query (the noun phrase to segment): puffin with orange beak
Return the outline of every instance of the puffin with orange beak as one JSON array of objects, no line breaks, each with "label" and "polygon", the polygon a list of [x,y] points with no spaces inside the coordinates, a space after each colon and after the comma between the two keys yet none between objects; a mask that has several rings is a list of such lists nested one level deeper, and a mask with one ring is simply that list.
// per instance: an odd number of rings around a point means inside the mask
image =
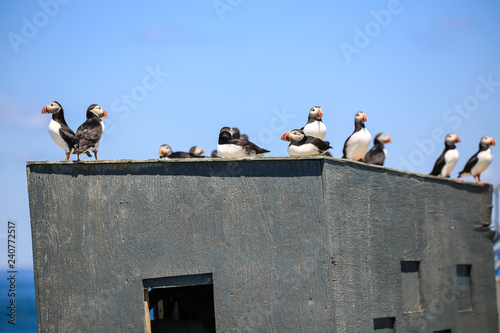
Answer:
[{"label": "puffin with orange beak", "polygon": [[491,152],[490,146],[495,146],[496,144],[495,140],[489,136],[483,136],[480,141],[479,146],[479,151],[470,158],[466,164],[463,170],[459,173],[458,177],[469,176],[473,176],[478,184],[486,184],[488,183],[480,181],[480,174],[489,166],[493,159],[493,156]]},{"label": "puffin with orange beak", "polygon": [[455,167],[459,158],[459,153],[454,144],[462,142],[461,141],[457,134],[448,134],[445,138],[445,149],[436,161],[433,169],[429,175],[445,177],[449,178],[451,173]]},{"label": "puffin with orange beak", "polygon": [[364,123],[367,121],[367,115],[363,112],[357,112],[355,116],[355,127],[354,131],[348,138],[345,142],[343,149],[343,158],[345,158],[356,161],[361,161],[365,155],[368,149],[371,139],[371,135],[366,128]]},{"label": "puffin with orange beak", "polygon": [[290,156],[305,156],[320,155],[326,153],[331,147],[329,141],[324,141],[315,137],[306,135],[303,130],[294,129],[290,131],[283,134],[281,140],[291,142],[287,149]]},{"label": "puffin with orange beak", "polygon": [[387,151],[383,145],[386,144],[392,143],[392,139],[387,135],[383,133],[378,133],[373,142],[374,144],[372,148],[367,152],[363,159],[365,163],[383,166],[385,159],[387,155]]},{"label": "puffin with orange beak", "polygon": [[86,120],[77,130],[76,135],[77,143],[74,150],[74,154],[77,154],[78,160],[79,162],[79,155],[86,153],[90,151],[94,152],[95,159],[98,160],[97,154],[101,138],[105,128],[104,124],[102,120],[108,118],[108,115],[104,109],[103,110],[99,104],[93,104],[88,107],[86,115]]},{"label": "puffin with orange beak", "polygon": [[322,120],[323,113],[321,107],[317,106],[313,106],[309,111],[308,120],[307,124],[301,128],[305,135],[315,137],[324,140],[326,133],[326,127]]},{"label": "puffin with orange beak", "polygon": [[44,106],[41,112],[43,114],[52,114],[52,118],[49,124],[49,132],[50,136],[54,142],[64,150],[66,154],[66,161],[68,161],[70,156],[73,152],[75,144],[77,143],[76,136],[72,129],[68,126],[65,120],[63,108],[62,108],[61,104],[56,101],[54,101]]}]

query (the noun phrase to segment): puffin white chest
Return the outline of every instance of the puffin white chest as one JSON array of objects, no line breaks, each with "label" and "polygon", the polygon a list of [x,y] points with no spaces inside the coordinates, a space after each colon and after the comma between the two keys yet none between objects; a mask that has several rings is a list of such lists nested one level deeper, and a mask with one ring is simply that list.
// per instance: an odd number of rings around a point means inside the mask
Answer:
[{"label": "puffin white chest", "polygon": [[493,156],[489,147],[487,150],[479,152],[477,156],[478,159],[476,164],[472,167],[471,172],[472,175],[475,176],[482,173],[485,169],[489,166],[493,159]]},{"label": "puffin white chest", "polygon": [[70,149],[68,145],[61,136],[59,131],[62,125],[52,119],[49,124],[49,132],[50,136],[57,145],[64,149],[67,154],[70,150]]},{"label": "puffin white chest", "polygon": [[346,157],[353,160],[358,161],[364,157],[368,149],[371,139],[371,135],[367,129],[364,128],[352,134],[347,143],[346,150]]},{"label": "puffin white chest", "polygon": [[324,140],[324,139],[326,135],[326,128],[325,124],[321,121],[315,121],[305,125],[303,130],[304,132],[307,136],[311,136]]},{"label": "puffin white chest", "polygon": [[442,170],[441,171],[440,175],[443,177],[448,177],[455,167],[458,161],[459,157],[459,153],[457,149],[451,149],[446,152],[444,157],[445,163]]},{"label": "puffin white chest", "polygon": [[247,157],[246,153],[242,147],[234,144],[222,144],[224,145],[219,144],[217,147],[217,152],[218,156],[223,157],[230,158],[243,157]]},{"label": "puffin white chest", "polygon": [[311,143],[305,143],[307,144],[297,145],[289,145],[288,149],[287,150],[290,156],[305,156],[318,155],[322,152],[316,146]]}]

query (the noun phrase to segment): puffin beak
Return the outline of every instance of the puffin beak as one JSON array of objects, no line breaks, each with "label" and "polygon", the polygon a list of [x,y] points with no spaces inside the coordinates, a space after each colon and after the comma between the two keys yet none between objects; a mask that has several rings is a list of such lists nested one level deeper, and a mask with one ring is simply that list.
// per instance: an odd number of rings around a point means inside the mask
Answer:
[{"label": "puffin beak", "polygon": [[103,109],[102,108],[103,114],[104,115],[100,117],[103,119],[107,119],[108,117],[108,116],[107,112]]},{"label": "puffin beak", "polygon": [[456,135],[455,142],[456,143],[460,143],[461,141],[461,139],[457,136]]},{"label": "puffin beak", "polygon": [[367,117],[365,113],[363,113],[363,119],[362,117],[363,122],[366,122],[367,121]]},{"label": "puffin beak", "polygon": [[204,154],[205,152],[201,147],[201,154]]},{"label": "puffin beak", "polygon": [[321,119],[323,114],[322,110],[320,108],[317,112],[317,119]]},{"label": "puffin beak", "polygon": [[45,106],[44,107],[41,112],[43,114],[48,114],[50,113],[50,109],[47,105]]},{"label": "puffin beak", "polygon": [[490,145],[495,146],[496,144],[495,140],[492,138],[490,142]]},{"label": "puffin beak", "polygon": [[388,143],[392,143],[392,140],[389,136],[387,142]]},{"label": "puffin beak", "polygon": [[281,140],[286,141],[288,141],[287,137],[288,137],[289,132],[284,133],[281,137]]},{"label": "puffin beak", "polygon": [[163,154],[163,148],[160,148],[158,152],[158,153],[161,157]]}]

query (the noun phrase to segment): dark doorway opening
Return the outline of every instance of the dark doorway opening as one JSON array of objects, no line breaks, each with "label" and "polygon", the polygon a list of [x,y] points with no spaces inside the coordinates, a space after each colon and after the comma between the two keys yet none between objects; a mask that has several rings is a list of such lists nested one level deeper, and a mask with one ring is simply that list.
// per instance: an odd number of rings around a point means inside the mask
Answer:
[{"label": "dark doorway opening", "polygon": [[214,298],[213,289],[212,274],[203,274],[199,275],[193,275],[147,279],[143,281],[145,292],[145,301],[148,311],[146,320],[150,322],[151,333],[163,332],[184,333],[184,332],[197,333],[209,333],[216,332],[215,323]]}]

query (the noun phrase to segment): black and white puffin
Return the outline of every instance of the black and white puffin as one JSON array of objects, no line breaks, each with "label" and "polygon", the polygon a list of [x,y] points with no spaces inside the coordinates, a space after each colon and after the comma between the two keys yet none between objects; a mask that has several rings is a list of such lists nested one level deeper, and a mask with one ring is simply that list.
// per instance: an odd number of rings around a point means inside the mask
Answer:
[{"label": "black and white puffin", "polygon": [[361,161],[365,155],[368,149],[371,139],[371,135],[366,128],[364,123],[367,121],[367,115],[363,112],[357,112],[355,116],[355,127],[354,131],[348,138],[345,142],[343,149],[343,157],[348,159],[357,161]]},{"label": "black and white puffin", "polygon": [[318,138],[324,140],[327,131],[326,126],[322,121],[323,112],[321,107],[317,106],[313,106],[309,111],[308,120],[307,124],[300,129],[305,133],[306,136],[310,137],[310,136]]},{"label": "black and white puffin", "polygon": [[363,159],[365,163],[383,166],[387,153],[386,148],[385,150],[384,144],[392,143],[392,139],[387,135],[383,133],[378,133],[375,138],[373,142],[374,144],[372,148],[366,153]]},{"label": "black and white puffin", "polygon": [[287,149],[290,156],[303,156],[320,155],[326,153],[331,147],[329,141],[324,141],[318,138],[311,136],[306,135],[303,130],[295,129],[290,131],[283,134],[281,140],[291,142]]},{"label": "black and white puffin", "polygon": [[435,163],[430,175],[437,176],[445,177],[449,178],[451,173],[455,167],[459,158],[459,153],[454,144],[462,142],[461,141],[457,134],[448,134],[445,138],[445,147],[442,153],[438,158]]},{"label": "black and white puffin", "polygon": [[64,117],[64,112],[62,106],[56,100],[44,106],[41,112],[43,114],[52,114],[52,118],[49,124],[49,132],[50,136],[54,142],[64,150],[66,154],[66,161],[68,161],[70,156],[74,152],[74,147],[77,142],[75,133],[73,131],[67,124]]},{"label": "black and white puffin", "polygon": [[101,138],[105,128],[104,124],[101,118],[105,119],[109,117],[105,110],[101,108],[98,104],[93,104],[88,107],[86,114],[86,120],[77,130],[76,135],[77,143],[75,147],[74,154],[77,154],[78,160],[79,162],[79,155],[90,151],[94,152],[95,159],[98,160],[97,154]]},{"label": "black and white puffin", "polygon": [[489,166],[493,159],[493,156],[491,152],[490,146],[495,146],[496,144],[495,140],[489,136],[483,136],[479,144],[479,151],[470,158],[466,164],[463,170],[459,173],[458,177],[469,176],[473,176],[478,184],[486,184],[486,182],[480,182],[480,174]]},{"label": "black and white puffin", "polygon": [[221,128],[218,140],[217,153],[219,157],[227,158],[246,157],[264,156],[265,154],[270,152],[270,151],[259,147],[255,144],[247,140],[243,139],[234,139],[232,136],[231,129],[228,127]]},{"label": "black and white puffin", "polygon": [[158,153],[161,159],[162,158],[167,158],[171,153],[172,155],[172,150],[169,145],[165,144],[164,144],[160,146]]},{"label": "black and white puffin", "polygon": [[205,153],[205,152],[202,148],[197,146],[193,146],[192,148],[191,146],[189,153],[193,158],[200,157],[205,157],[200,155]]}]

